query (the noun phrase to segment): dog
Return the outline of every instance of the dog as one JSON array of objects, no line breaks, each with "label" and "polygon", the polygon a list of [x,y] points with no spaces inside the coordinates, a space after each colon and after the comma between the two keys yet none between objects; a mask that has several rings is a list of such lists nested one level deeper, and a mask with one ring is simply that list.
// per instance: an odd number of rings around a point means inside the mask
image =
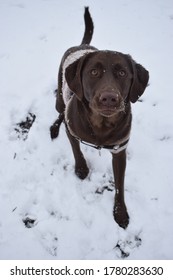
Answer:
[{"label": "dog", "polygon": [[56,108],[59,113],[59,117],[50,128],[51,139],[55,139],[58,136],[61,123],[65,123],[67,135],[70,141],[75,161],[75,173],[82,180],[86,178],[89,172],[89,169],[83,154],[80,148],[80,142],[97,149],[106,149],[112,153],[112,162],[115,185],[115,195],[113,211],[114,220],[118,223],[119,226],[125,229],[129,223],[129,217],[126,206],[124,196],[124,181],[126,165],[126,150],[130,135],[132,118],[131,103],[135,103],[144,92],[148,84],[149,76],[149,72],[141,65],[135,62],[130,55],[108,50],[100,50],[90,45],[94,28],[93,22],[88,7],[85,7],[84,17],[85,25],[85,30],[81,45],[70,48],[66,51],[63,57],[59,68],[58,81],[58,87],[56,91]]}]

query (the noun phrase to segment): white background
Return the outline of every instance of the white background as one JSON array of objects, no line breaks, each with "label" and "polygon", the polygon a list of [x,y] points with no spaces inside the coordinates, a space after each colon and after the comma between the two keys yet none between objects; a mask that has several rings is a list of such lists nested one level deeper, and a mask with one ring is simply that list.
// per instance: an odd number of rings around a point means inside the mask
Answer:
[{"label": "white background", "polygon": [[[172,119],[173,89],[173,0],[121,0],[94,1],[56,0],[0,0],[0,166],[0,259],[78,259],[82,260],[99,259],[122,259],[122,251],[128,255],[127,259],[173,259],[173,174],[172,170],[173,152],[173,123]],[[125,196],[131,222],[125,231],[114,222],[112,214],[114,191],[104,190],[105,185],[113,190],[111,183],[113,179],[110,154],[103,150],[100,158],[97,151],[86,146],[82,146],[90,168],[89,178],[81,182],[74,174],[74,162],[72,153],[63,124],[58,139],[52,142],[49,135],[49,127],[56,118],[54,90],[56,88],[58,68],[63,53],[69,47],[80,44],[84,32],[83,11],[88,4],[95,26],[92,45],[100,49],[108,49],[130,54],[150,72],[150,84],[141,98],[143,102],[138,102],[132,106],[133,114],[133,126],[128,151],[128,159],[125,184]],[[25,142],[15,132],[16,123],[26,119],[28,112],[35,113],[36,119]],[[23,222],[27,217],[36,220],[32,228],[26,228]],[[98,189],[103,190],[103,194],[95,193]],[[121,250],[116,247],[118,242]]]}]

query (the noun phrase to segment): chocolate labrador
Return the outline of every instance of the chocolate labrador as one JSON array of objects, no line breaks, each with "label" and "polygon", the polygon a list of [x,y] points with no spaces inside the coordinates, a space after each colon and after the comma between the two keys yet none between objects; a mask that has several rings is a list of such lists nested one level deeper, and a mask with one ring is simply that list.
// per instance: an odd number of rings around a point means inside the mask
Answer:
[{"label": "chocolate labrador", "polygon": [[149,77],[148,71],[141,65],[135,62],[129,55],[114,51],[104,50],[99,50],[89,45],[92,38],[93,30],[93,22],[87,7],[86,6],[84,15],[85,25],[85,33],[81,45],[69,49],[65,52],[60,65],[58,79],[58,88],[56,91],[56,108],[59,113],[59,117],[50,128],[51,138],[53,139],[58,136],[60,126],[63,120],[65,122],[67,135],[71,144],[75,160],[75,173],[80,179],[84,179],[88,176],[89,171],[86,161],[80,149],[80,142],[98,149],[108,149],[112,154],[112,161],[116,192],[113,212],[114,218],[118,225],[124,229],[128,226],[129,218],[124,199],[124,180],[126,164],[126,149],[130,135],[132,115],[131,112],[131,102],[135,103],[143,93],[148,83]]}]

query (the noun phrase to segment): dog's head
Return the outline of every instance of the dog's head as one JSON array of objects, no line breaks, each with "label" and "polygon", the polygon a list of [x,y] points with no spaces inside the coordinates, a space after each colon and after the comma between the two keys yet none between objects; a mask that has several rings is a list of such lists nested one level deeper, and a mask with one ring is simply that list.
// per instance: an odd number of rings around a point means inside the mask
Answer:
[{"label": "dog's head", "polygon": [[144,67],[136,63],[130,56],[118,52],[108,51],[97,51],[85,55],[67,67],[65,73],[65,78],[70,89],[77,97],[81,101],[85,99],[88,103],[90,108],[100,114],[107,117],[114,115],[121,111],[125,111],[125,102],[131,101],[131,102],[135,103],[143,93],[148,83],[149,77],[149,73]]}]

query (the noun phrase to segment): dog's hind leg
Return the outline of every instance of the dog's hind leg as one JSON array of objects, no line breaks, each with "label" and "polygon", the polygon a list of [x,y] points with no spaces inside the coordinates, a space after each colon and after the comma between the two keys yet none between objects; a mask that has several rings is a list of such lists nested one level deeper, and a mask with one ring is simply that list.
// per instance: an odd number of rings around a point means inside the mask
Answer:
[{"label": "dog's hind leg", "polygon": [[89,170],[85,159],[83,154],[80,149],[80,145],[79,141],[74,138],[69,132],[68,129],[66,132],[68,137],[71,144],[71,145],[73,152],[75,160],[75,172],[78,177],[83,180],[84,179],[86,178],[89,172]]}]

